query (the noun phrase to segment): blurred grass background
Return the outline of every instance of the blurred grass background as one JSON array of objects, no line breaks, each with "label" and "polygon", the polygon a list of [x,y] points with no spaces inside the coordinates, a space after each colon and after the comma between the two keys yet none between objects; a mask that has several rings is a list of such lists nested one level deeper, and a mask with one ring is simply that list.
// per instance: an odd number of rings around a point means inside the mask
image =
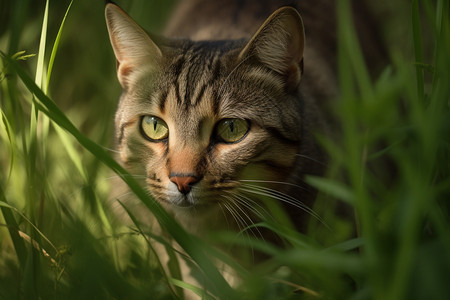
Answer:
[{"label": "blurred grass background", "polygon": [[[310,182],[324,191],[314,207],[330,228],[311,220],[308,237],[277,229],[294,247],[289,250],[267,248],[255,242],[254,247],[269,253],[273,258],[250,274],[241,271],[245,284],[245,299],[446,299],[450,291],[450,235],[449,212],[450,188],[450,74],[450,11],[448,1],[371,1],[371,8],[379,21],[392,62],[378,78],[371,79],[362,60],[348,13],[348,0],[338,1],[340,105],[336,110],[342,125],[342,141],[337,145],[329,141],[323,141],[332,156],[331,173],[326,179],[311,178]],[[103,1],[74,1],[65,21],[54,62],[50,59],[57,35],[70,1],[49,1],[47,24],[42,30],[46,1],[0,0],[0,50],[3,54],[0,69],[0,209],[0,299],[161,299],[177,297],[178,290],[171,291],[145,240],[136,229],[116,226],[106,203],[112,172],[101,161],[99,152],[90,153],[88,148],[54,123],[57,109],[47,106],[37,92],[25,84],[18,68],[23,69],[54,102],[81,133],[112,154],[113,117],[120,89],[115,72],[115,62],[106,31]],[[158,33],[175,1],[135,1],[116,1],[145,28]],[[343,201],[354,208],[357,238],[350,236],[351,222],[336,216],[330,208]],[[230,292],[219,288],[213,292],[224,300]],[[55,114],[49,120],[42,111],[46,108]],[[51,77],[47,84],[48,66],[52,66]],[[13,64],[5,57],[14,57],[19,65]]]}]

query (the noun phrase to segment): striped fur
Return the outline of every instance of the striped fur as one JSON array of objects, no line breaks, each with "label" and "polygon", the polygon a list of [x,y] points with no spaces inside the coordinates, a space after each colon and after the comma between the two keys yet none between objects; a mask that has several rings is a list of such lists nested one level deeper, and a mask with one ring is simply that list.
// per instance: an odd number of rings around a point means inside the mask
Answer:
[{"label": "striped fur", "polygon": [[[297,12],[291,8],[283,8],[272,15],[250,39],[197,41],[161,39],[155,42],[135,23],[117,6],[109,4],[106,10],[107,23],[113,47],[118,63],[118,77],[124,89],[116,115],[117,139],[121,162],[133,173],[146,178],[144,184],[153,196],[171,211],[178,215],[182,223],[190,222],[189,218],[202,219],[186,212],[188,206],[195,210],[199,207],[207,207],[216,212],[224,198],[224,190],[238,193],[242,180],[252,180],[256,182],[281,182],[298,184],[299,177],[306,173],[318,173],[317,167],[309,170],[299,157],[303,155],[315,160],[321,160],[311,136],[313,130],[320,129],[318,118],[305,117],[305,101],[298,89],[301,76],[304,41],[303,24]],[[215,126],[221,119],[236,118],[249,120],[250,130],[242,141],[232,144],[222,143],[215,135]],[[155,143],[143,138],[139,128],[141,118],[144,114],[159,117],[167,123],[169,130],[169,140]],[[171,174],[191,175],[199,180],[188,195],[181,194],[170,178]],[[307,190],[304,196],[296,192],[297,201],[309,201],[311,192]],[[315,113],[315,105],[308,102],[308,114]],[[201,231],[203,222],[199,222],[194,231]],[[304,122],[315,121],[309,125],[306,135]],[[286,192],[283,186],[275,185],[278,191]]]},{"label": "striped fur", "polygon": [[[197,28],[180,27],[183,22],[180,13],[203,3],[206,9],[213,1],[183,1],[166,33],[173,36],[186,35],[182,38],[152,38],[123,11],[113,4],[106,5],[106,18],[112,46],[117,59],[117,74],[123,90],[115,118],[119,159],[130,173],[142,182],[143,186],[191,233],[203,235],[213,230],[240,230],[267,217],[268,212],[260,198],[266,198],[285,206],[293,224],[300,229],[311,212],[309,207],[316,193],[303,183],[304,174],[322,174],[324,158],[313,137],[316,132],[325,132],[321,114],[317,108],[314,89],[300,88],[300,80],[303,76],[303,62],[304,50],[311,57],[318,55],[305,48],[303,23],[297,11],[291,7],[280,8],[263,22],[262,4],[277,3],[277,1],[263,1],[259,7],[256,1],[230,1],[228,9],[238,4],[258,9],[258,18],[248,24],[232,10],[233,18],[224,17],[222,27],[215,18],[210,30],[206,23]],[[247,120],[249,127],[248,133],[235,143],[226,143],[217,136],[216,126],[222,120],[232,118]],[[131,195],[122,183],[117,183],[115,198],[119,198],[138,219],[156,231],[160,230],[140,202]],[[167,124],[169,135],[167,139],[156,142],[144,137],[140,128],[143,116],[156,116]],[[195,183],[187,187],[188,193],[179,188],[180,179]],[[327,82],[326,72],[320,75],[332,91],[333,82]],[[231,28],[226,23],[232,19],[237,20],[236,26]],[[244,10],[239,14],[252,13]]]},{"label": "striped fur", "polygon": [[[130,173],[190,232],[203,236],[212,231],[228,229],[237,231],[271,216],[265,205],[268,200],[283,205],[293,225],[302,231],[309,216],[314,214],[310,208],[315,198],[315,192],[303,182],[306,174],[319,175],[323,173],[326,160],[315,139],[315,133],[327,134],[329,101],[337,96],[336,70],[335,13],[334,1],[324,0],[307,1],[259,0],[182,0],[176,8],[162,38],[149,35],[123,11],[113,4],[106,5],[106,18],[112,46],[117,60],[117,75],[123,90],[115,118],[118,150],[120,160]],[[354,1],[356,27],[361,34],[364,49],[372,69],[382,62],[383,52],[376,38],[363,1]],[[143,225],[148,225],[157,235],[161,230],[141,203],[120,182],[115,185],[115,199],[119,198]],[[219,121],[231,118],[246,119],[250,127],[247,134],[234,143],[226,143],[217,136],[216,127]],[[168,138],[157,142],[143,136],[140,126],[143,116],[155,116],[166,122],[169,133]],[[185,261],[181,259],[183,279],[189,278]],[[163,246],[159,251],[163,266],[168,258]],[[259,230],[247,229],[251,234],[268,236]],[[191,183],[180,190],[180,182]]]}]

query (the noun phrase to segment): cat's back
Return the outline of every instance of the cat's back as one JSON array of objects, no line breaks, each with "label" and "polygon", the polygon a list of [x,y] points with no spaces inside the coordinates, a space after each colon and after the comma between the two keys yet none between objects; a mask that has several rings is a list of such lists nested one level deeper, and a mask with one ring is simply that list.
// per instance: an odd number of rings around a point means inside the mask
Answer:
[{"label": "cat's back", "polygon": [[[249,38],[254,34],[268,16],[277,9],[283,6],[292,6],[296,8],[302,16],[307,33],[308,39],[315,40],[319,35],[324,49],[332,47],[335,39],[333,31],[329,29],[334,27],[335,17],[333,1],[326,0],[304,1],[280,0],[181,0],[172,15],[168,23],[164,34],[169,37],[173,37],[188,38],[192,40],[215,40]],[[308,32],[314,32],[314,35],[308,36]]]},{"label": "cat's back", "polygon": [[[249,38],[254,34],[265,20],[277,9],[283,6],[292,6],[298,10],[303,20],[306,38],[306,57],[311,56],[311,69],[322,68],[324,62],[335,74],[337,49],[336,36],[337,29],[336,16],[336,2],[332,0],[179,0],[177,5],[167,23],[164,35],[168,37],[179,38],[187,38],[191,40],[221,40]],[[351,1],[355,28],[361,41],[361,45],[369,66],[376,74],[387,61],[387,54],[381,44],[376,21],[364,0]]]},{"label": "cat's back", "polygon": [[187,38],[194,40],[218,40],[247,38],[251,36],[268,16],[275,10],[281,6],[291,4],[293,1],[282,1],[264,0],[260,1],[244,0],[219,0],[215,1],[201,0],[181,0],[170,19],[165,32],[165,36]]}]

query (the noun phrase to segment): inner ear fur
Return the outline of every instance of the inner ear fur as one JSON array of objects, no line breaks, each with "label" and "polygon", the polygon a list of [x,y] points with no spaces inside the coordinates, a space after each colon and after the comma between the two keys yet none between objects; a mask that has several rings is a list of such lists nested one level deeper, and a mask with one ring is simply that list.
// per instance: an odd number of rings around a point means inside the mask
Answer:
[{"label": "inner ear fur", "polygon": [[146,31],[139,26],[128,14],[119,7],[112,3],[108,3],[105,8],[105,14],[106,22],[111,43],[117,62],[117,74],[119,81],[124,88],[128,85],[144,66],[150,69],[156,67],[162,56],[162,52],[158,46],[149,36]]}]

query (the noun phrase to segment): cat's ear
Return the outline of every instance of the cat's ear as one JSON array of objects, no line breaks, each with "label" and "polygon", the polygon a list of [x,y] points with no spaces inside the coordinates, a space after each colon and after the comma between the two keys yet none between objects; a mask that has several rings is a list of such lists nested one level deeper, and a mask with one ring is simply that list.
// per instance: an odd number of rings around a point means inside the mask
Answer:
[{"label": "cat's ear", "polygon": [[291,7],[282,7],[273,13],[263,24],[241,52],[238,58],[239,63],[245,60],[254,61],[255,58],[260,63],[284,77],[287,89],[292,90],[296,88],[300,81],[303,70],[303,57],[305,37],[303,23],[300,15],[297,10]]},{"label": "cat's ear", "polygon": [[155,68],[162,57],[162,53],[159,47],[154,43],[145,30],[140,27],[137,23],[120,8],[116,5],[112,3],[108,3],[105,8],[105,16],[110,39],[115,56],[117,60],[117,73],[119,81],[124,89],[128,85],[139,72],[143,71],[142,68]]}]

